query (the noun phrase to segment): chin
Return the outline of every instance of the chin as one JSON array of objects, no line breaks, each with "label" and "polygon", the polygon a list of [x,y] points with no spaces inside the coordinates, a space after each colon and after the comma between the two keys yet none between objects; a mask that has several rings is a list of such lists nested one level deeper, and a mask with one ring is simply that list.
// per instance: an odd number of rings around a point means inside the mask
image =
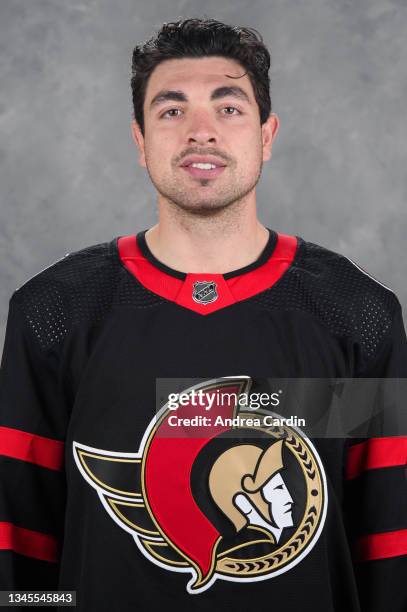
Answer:
[{"label": "chin", "polygon": [[211,202],[205,203],[199,202],[201,203],[192,204],[192,206],[190,202],[183,204],[175,202],[175,204],[180,208],[188,213],[203,216],[210,216],[215,215],[226,208],[231,204],[228,203],[215,203]]}]

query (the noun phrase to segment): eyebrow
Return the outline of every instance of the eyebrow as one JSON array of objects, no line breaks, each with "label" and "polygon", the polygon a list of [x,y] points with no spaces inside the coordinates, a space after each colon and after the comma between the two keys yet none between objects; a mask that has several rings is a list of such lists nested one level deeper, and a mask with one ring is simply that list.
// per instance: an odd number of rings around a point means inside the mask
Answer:
[{"label": "eyebrow", "polygon": [[[227,97],[234,97],[247,102],[250,104],[250,100],[246,92],[241,88],[237,86],[221,86],[211,92],[210,101]],[[188,98],[184,92],[179,90],[162,90],[155,95],[150,104],[150,108],[157,106],[164,102],[169,101],[187,102]]]}]

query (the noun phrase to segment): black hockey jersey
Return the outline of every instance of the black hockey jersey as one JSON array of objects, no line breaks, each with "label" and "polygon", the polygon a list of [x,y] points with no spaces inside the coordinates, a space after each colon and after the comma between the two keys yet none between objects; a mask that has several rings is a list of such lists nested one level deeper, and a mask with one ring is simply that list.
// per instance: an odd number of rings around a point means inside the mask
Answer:
[{"label": "black hockey jersey", "polygon": [[[256,262],[227,274],[182,273],[157,260],[146,245],[145,230],[67,254],[16,289],[10,298],[0,383],[0,588],[19,590],[76,590],[78,610],[89,612],[155,610],[170,606],[179,612],[190,610],[243,612],[263,608],[285,612],[404,612],[407,608],[407,431],[398,431],[398,435],[310,436],[302,426],[284,419],[283,383],[300,379],[407,379],[407,344],[400,303],[396,295],[349,259],[326,248],[270,229],[268,243]],[[253,407],[251,400],[262,396],[270,402]]]}]

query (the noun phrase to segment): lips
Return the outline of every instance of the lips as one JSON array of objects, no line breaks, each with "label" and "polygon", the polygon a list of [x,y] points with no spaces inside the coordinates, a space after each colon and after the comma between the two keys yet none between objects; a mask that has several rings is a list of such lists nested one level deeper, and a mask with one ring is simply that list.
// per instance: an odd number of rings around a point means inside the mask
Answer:
[{"label": "lips", "polygon": [[192,163],[208,163],[213,164],[217,167],[226,167],[224,161],[217,157],[209,155],[205,156],[192,155],[186,157],[183,161],[180,167],[186,167],[191,166]]},{"label": "lips", "polygon": [[206,169],[198,168],[191,165],[181,166],[182,170],[186,171],[192,178],[201,179],[213,179],[220,175],[225,170],[226,166],[218,166],[214,168]]},{"label": "lips", "polygon": [[[224,171],[226,164],[218,157],[211,155],[202,156],[196,155],[186,156],[181,166],[192,178],[200,179],[204,178],[208,179],[208,178],[212,179],[217,177]],[[194,163],[199,163],[216,165],[214,168],[206,169],[198,168],[191,165]]]}]

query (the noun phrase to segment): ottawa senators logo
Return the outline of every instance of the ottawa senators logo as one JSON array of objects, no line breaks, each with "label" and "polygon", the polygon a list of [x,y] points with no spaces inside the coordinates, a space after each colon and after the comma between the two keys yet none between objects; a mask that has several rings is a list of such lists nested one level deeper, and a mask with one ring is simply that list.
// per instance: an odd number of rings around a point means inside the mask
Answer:
[{"label": "ottawa senators logo", "polygon": [[[204,398],[216,396],[218,400],[210,402],[211,409],[191,402],[180,406],[174,411],[166,403],[152,420],[146,430],[137,453],[103,451],[73,441],[73,453],[78,468],[85,479],[96,491],[102,504],[113,520],[133,537],[138,549],[152,562],[166,570],[192,574],[186,588],[190,594],[197,594],[209,588],[218,580],[248,583],[272,578],[289,570],[303,559],[317,542],[324,524],[327,508],[327,489],[325,473],[318,454],[309,439],[296,427],[264,425],[265,416],[279,416],[263,409],[253,411],[236,400],[232,402],[218,401],[226,396],[238,398],[250,391],[251,379],[247,376],[233,376],[207,381],[186,389],[184,393],[200,390]],[[211,415],[212,422],[209,426],[171,427],[171,417],[201,417]],[[262,425],[249,425],[254,416],[262,419]],[[240,425],[227,425],[238,416]]]}]

